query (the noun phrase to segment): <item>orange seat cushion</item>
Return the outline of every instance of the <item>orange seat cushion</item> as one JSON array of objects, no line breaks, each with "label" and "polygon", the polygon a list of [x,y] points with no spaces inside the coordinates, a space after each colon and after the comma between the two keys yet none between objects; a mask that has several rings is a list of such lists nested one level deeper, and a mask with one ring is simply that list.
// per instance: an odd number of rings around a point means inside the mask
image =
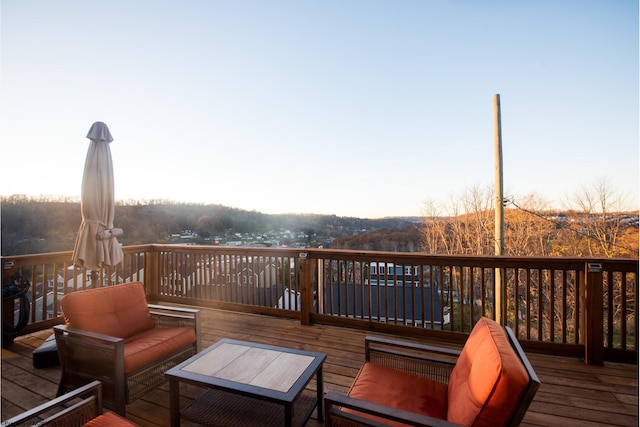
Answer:
[{"label": "orange seat cushion", "polygon": [[139,368],[148,366],[153,362],[185,347],[196,341],[196,335],[193,327],[175,327],[173,328],[156,328],[148,330],[129,338],[125,340],[124,353],[125,372],[129,373]]},{"label": "orange seat cushion", "polygon": [[448,393],[448,410],[447,417],[449,421],[471,426],[501,426],[507,423],[527,386],[529,377],[517,354],[510,344],[506,333],[502,326],[490,319],[482,317],[478,322],[467,340],[449,380]]},{"label": "orange seat cushion", "polygon": [[[370,362],[365,362],[358,374],[348,394],[348,396],[379,404],[441,419],[446,419],[447,411],[447,385],[385,366]],[[350,410],[362,416],[398,426],[405,425],[400,423],[391,423],[387,420],[383,420],[373,416]]]},{"label": "orange seat cushion", "polygon": [[122,338],[127,338],[154,327],[154,323],[150,314],[143,285],[140,281],[123,284],[74,292],[66,295],[61,299],[60,304],[66,325],[72,327],[96,333]]},{"label": "orange seat cushion", "polygon": [[108,411],[84,424],[84,426],[93,427],[126,427],[137,426],[137,425],[118,415],[113,412]]}]

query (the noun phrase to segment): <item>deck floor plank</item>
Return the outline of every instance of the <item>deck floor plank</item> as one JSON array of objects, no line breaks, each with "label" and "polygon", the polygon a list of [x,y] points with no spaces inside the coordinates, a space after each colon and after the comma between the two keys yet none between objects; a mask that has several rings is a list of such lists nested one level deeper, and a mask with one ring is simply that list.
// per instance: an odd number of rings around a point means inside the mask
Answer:
[{"label": "deck floor plank", "polygon": [[[543,383],[523,421],[522,426],[638,426],[638,366],[607,363],[603,366],[587,366],[579,359],[528,353],[530,360]],[[324,367],[325,391],[346,392],[364,360],[364,339],[366,335],[389,336],[365,331],[321,325],[303,326],[297,320],[209,309],[202,309],[202,337],[204,349],[224,337],[326,353],[327,357]],[[55,397],[59,375],[59,368],[35,369],[32,365],[32,351],[51,335],[51,329],[16,339],[15,343],[2,350],[2,421],[12,416]],[[169,392],[166,384],[127,406],[127,415],[134,422],[144,427],[169,426]],[[181,404],[187,404],[203,390],[196,387],[182,385],[181,390]],[[320,427],[321,423],[311,418],[306,427]],[[195,427],[197,424],[182,422],[186,427]],[[308,388],[316,390],[315,379]]]}]

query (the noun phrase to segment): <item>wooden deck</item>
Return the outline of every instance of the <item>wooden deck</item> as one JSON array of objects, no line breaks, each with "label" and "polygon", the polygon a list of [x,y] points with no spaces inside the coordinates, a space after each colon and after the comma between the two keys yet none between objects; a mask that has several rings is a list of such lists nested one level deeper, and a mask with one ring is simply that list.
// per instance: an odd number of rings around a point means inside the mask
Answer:
[{"label": "wooden deck", "polygon": [[[542,383],[522,425],[539,426],[638,426],[638,366],[606,363],[603,367],[586,366],[581,360],[546,355],[527,354]],[[324,366],[325,390],[346,392],[364,359],[363,346],[365,331],[326,326],[303,326],[294,320],[202,308],[203,320],[203,348],[222,338],[231,338],[322,352],[328,355]],[[48,330],[18,338],[12,345],[2,349],[2,415],[3,420],[55,397],[59,373],[58,368],[34,369],[31,351],[52,333]],[[142,426],[169,426],[169,400],[168,385],[127,406],[127,417]],[[200,392],[193,387],[181,387],[183,404]],[[306,426],[316,427],[322,424],[312,419]]]}]

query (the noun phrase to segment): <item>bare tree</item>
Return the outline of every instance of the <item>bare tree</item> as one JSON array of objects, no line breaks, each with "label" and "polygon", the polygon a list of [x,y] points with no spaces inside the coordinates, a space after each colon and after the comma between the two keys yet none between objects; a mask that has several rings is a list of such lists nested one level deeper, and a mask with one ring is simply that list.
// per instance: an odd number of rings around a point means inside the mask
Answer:
[{"label": "bare tree", "polygon": [[544,212],[548,210],[546,202],[534,193],[525,197],[523,201],[519,201],[516,209],[510,209],[505,212],[505,254],[513,256],[550,256],[552,249],[552,243],[555,236],[555,226],[552,220],[547,218],[548,215],[538,214],[538,212]]},{"label": "bare tree", "polygon": [[429,253],[436,254],[441,253],[446,254],[450,254],[450,242],[447,234],[448,222],[448,218],[444,215],[443,210],[436,202],[429,200],[424,203],[423,214],[424,218],[423,223],[423,250]]},{"label": "bare tree", "polygon": [[471,188],[458,196],[452,196],[448,205],[439,205],[433,201],[425,201],[424,214],[424,240],[425,250],[432,253],[457,254],[489,254],[493,249],[493,215],[490,209],[493,200],[491,195],[492,191],[490,188],[483,189],[477,186]]},{"label": "bare tree", "polygon": [[599,179],[590,187],[585,187],[573,197],[572,201],[577,210],[576,227],[576,232],[581,235],[579,248],[585,248],[584,256],[600,256],[608,258],[618,256],[619,252],[619,240],[624,233],[622,222],[624,215],[623,209],[624,203],[624,198],[613,190],[606,179]]},{"label": "bare tree", "polygon": [[464,246],[467,253],[479,255],[486,255],[494,253],[494,222],[495,216],[492,208],[493,202],[493,188],[489,187],[481,188],[476,186],[469,189],[461,198],[462,207],[465,218],[465,225],[463,233],[458,235],[457,239],[465,242]]}]

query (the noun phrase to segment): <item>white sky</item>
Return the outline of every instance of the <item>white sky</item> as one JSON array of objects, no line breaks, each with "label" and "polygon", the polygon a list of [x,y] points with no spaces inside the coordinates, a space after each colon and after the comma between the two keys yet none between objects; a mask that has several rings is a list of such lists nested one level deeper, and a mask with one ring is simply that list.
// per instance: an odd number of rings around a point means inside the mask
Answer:
[{"label": "white sky", "polygon": [[2,154],[0,194],[79,196],[90,125],[103,120],[111,128],[117,199],[157,199],[218,204],[267,213],[311,213],[366,217],[421,215],[425,200],[444,201],[473,187],[494,185],[493,95],[501,95],[505,194],[521,197],[534,192],[555,206],[602,178],[627,199],[630,210],[639,208],[638,2],[629,0],[455,1],[427,0],[295,0],[285,1],[1,0],[1,56],[0,131]]}]

